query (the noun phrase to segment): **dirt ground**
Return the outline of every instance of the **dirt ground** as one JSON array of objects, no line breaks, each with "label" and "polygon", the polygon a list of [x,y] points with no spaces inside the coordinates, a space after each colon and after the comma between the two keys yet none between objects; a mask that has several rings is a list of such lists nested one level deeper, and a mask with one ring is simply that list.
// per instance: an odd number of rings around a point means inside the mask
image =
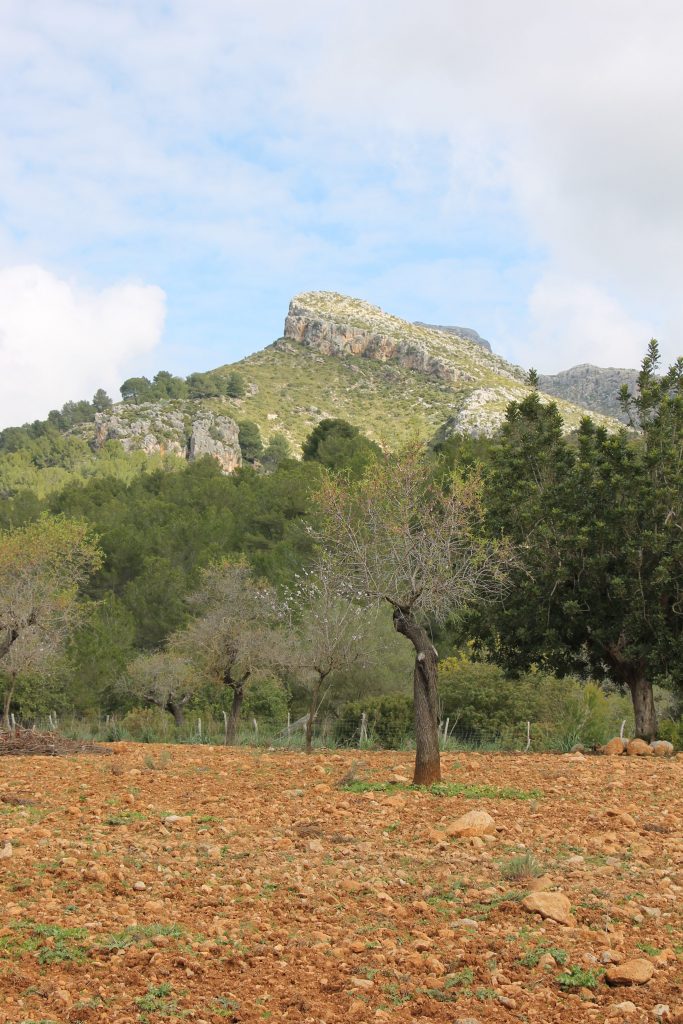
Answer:
[{"label": "dirt ground", "polygon": [[[398,753],[293,753],[211,747],[118,744],[112,756],[0,757],[0,1021],[141,1024],[165,1021],[218,1022],[483,1022],[683,1021],[683,759],[454,754],[443,757],[446,794],[409,790],[410,755]],[[523,905],[531,889],[565,894],[571,905],[568,925],[545,919]],[[453,822],[470,810],[485,810],[494,818],[495,832],[480,839],[448,835]],[[605,972],[636,959],[649,978],[643,985],[608,985]],[[355,760],[358,793],[340,787]],[[364,783],[390,784],[373,792]]]}]

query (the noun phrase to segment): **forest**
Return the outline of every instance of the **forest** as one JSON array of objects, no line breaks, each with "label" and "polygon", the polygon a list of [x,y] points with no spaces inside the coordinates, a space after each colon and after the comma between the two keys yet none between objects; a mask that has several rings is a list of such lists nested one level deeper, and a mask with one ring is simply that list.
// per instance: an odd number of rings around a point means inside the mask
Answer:
[{"label": "forest", "polygon": [[[683,663],[683,359],[662,374],[654,341],[642,365],[637,392],[620,396],[632,426],[613,434],[586,418],[576,432],[566,435],[556,406],[540,399],[533,370],[529,397],[509,405],[503,427],[494,438],[459,436],[388,453],[342,419],[325,419],[311,432],[297,460],[279,440],[264,448],[255,424],[239,425],[244,466],[227,476],[209,455],[193,463],[125,455],[111,443],[97,471],[85,476],[77,469],[81,442],[64,431],[109,406],[103,391],[89,403],[69,403],[45,422],[1,432],[0,461],[55,468],[57,482],[32,490],[30,474],[3,487],[0,509],[0,684],[4,727],[36,722],[102,738],[321,745],[418,746],[417,780],[438,779],[439,750],[458,743],[488,749],[568,750],[602,744],[617,733],[682,743],[681,706]],[[122,385],[123,400],[172,397],[179,388],[207,391],[206,374],[182,380],[162,372],[151,381],[135,377]],[[238,393],[244,382],[235,373],[220,386]]]}]

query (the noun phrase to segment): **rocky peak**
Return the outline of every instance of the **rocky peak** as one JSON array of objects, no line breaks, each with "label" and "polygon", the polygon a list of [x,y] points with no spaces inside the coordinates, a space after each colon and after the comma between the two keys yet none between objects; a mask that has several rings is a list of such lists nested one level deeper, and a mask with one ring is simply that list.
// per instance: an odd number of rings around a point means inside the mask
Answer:
[{"label": "rocky peak", "polygon": [[386,313],[377,306],[332,292],[309,292],[296,296],[290,304],[284,330],[284,338],[298,342],[325,355],[359,356],[382,362],[394,362],[401,366],[450,383],[476,383],[493,372],[496,376],[522,382],[524,377],[523,371],[489,352],[481,339],[468,338],[457,328],[441,328],[409,322]]}]

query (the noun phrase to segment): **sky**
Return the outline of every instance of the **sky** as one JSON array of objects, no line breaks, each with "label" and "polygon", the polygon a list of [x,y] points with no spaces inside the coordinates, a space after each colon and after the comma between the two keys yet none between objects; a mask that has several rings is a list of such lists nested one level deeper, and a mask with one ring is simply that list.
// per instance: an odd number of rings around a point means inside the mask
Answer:
[{"label": "sky", "polygon": [[683,135],[679,123],[683,94],[683,5],[667,0],[516,0],[315,0],[0,0],[0,426],[25,422],[103,387],[114,397],[123,378],[164,368],[183,375],[236,360],[280,337],[289,299],[298,292],[325,289],[358,296],[406,319],[474,327],[511,361],[549,373],[586,361],[605,366],[638,366],[650,337],[658,336],[666,362],[683,352]]}]

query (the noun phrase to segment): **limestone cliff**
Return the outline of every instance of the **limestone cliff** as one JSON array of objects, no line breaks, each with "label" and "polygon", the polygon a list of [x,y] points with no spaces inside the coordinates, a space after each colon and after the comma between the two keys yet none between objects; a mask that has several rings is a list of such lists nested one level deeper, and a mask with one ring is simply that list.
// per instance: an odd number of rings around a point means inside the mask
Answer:
[{"label": "limestone cliff", "polygon": [[325,355],[342,356],[359,356],[382,362],[390,362],[452,384],[471,384],[491,373],[523,383],[523,371],[491,353],[483,343],[456,333],[457,329],[436,327],[402,320],[368,303],[330,292],[313,292],[298,295],[291,301],[285,323],[284,338],[301,343]]},{"label": "limestone cliff", "polygon": [[107,441],[117,440],[126,451],[142,450],[147,454],[169,454],[192,461],[207,454],[214,458],[226,474],[240,466],[242,462],[237,423],[229,417],[216,414],[193,402],[182,403],[175,408],[170,408],[162,402],[135,405],[119,403],[111,412],[99,413],[95,416],[93,446],[100,449]]}]

